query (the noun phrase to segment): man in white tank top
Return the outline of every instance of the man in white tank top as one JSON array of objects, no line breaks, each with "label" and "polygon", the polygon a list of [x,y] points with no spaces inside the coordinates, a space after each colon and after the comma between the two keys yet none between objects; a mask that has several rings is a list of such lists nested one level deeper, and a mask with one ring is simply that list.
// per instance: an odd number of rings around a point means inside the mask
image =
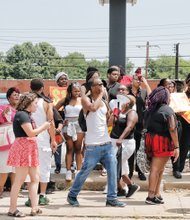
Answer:
[{"label": "man in white tank top", "polygon": [[[40,189],[39,204],[42,205],[47,205],[49,202],[45,194],[46,194],[47,185],[50,180],[51,163],[51,159],[52,153],[56,151],[57,145],[55,141],[55,127],[53,121],[53,109],[51,104],[47,97],[44,96],[43,91],[44,85],[42,80],[40,79],[33,79],[31,82],[30,86],[32,91],[35,92],[38,96],[38,104],[36,112],[32,114],[32,118],[33,118],[35,122],[37,127],[41,126],[45,121],[52,121],[52,124],[49,130],[47,130],[39,135],[37,137],[37,142],[39,155],[40,173]],[[26,206],[30,206],[30,200],[28,200],[25,204]]]},{"label": "man in white tank top", "polygon": [[77,175],[68,195],[67,200],[70,205],[75,206],[79,206],[79,201],[78,203],[77,197],[85,181],[89,174],[94,168],[98,162],[101,162],[107,170],[108,180],[108,190],[107,197],[106,206],[111,206],[124,207],[126,204],[117,200],[117,173],[116,169],[117,163],[116,158],[115,151],[111,143],[111,140],[108,133],[107,122],[107,117],[108,110],[106,105],[104,101],[102,101],[102,97],[104,93],[104,88],[101,79],[97,78],[89,82],[89,85],[91,89],[91,98],[86,96],[82,98],[82,103],[83,109],[87,114],[86,119],[87,131],[85,135],[85,148],[86,146],[84,161],[82,167],[80,171]]}]

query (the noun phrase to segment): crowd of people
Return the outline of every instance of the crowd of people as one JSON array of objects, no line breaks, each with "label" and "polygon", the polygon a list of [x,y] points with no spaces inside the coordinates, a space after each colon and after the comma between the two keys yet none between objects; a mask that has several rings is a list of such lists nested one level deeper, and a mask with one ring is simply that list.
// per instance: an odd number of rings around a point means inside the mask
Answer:
[{"label": "crowd of people", "polygon": [[[125,207],[126,203],[118,200],[118,196],[130,197],[141,188],[133,182],[133,175],[135,170],[140,180],[145,181],[147,177],[135,161],[136,154],[141,144],[142,132],[145,132],[145,149],[150,162],[148,195],[144,202],[148,204],[161,204],[165,203],[160,191],[160,186],[165,166],[170,158],[173,168],[173,177],[181,178],[190,143],[189,137],[190,124],[182,117],[181,113],[176,113],[169,105],[171,92],[184,92],[190,99],[190,73],[184,82],[179,80],[161,79],[156,88],[151,89],[146,79],[141,73],[141,68],[137,69],[132,76],[125,75],[122,66],[111,66],[107,71],[107,81],[101,79],[100,73],[96,67],[88,67],[86,74],[86,82],[81,85],[77,81],[69,83],[69,76],[64,72],[59,72],[55,77],[57,87],[66,87],[66,96],[59,100],[54,107],[51,97],[44,93],[44,84],[42,79],[32,79],[30,83],[30,91],[22,94],[16,87],[8,88],[7,97],[9,104],[0,106],[0,129],[4,129],[4,137],[0,147],[0,198],[3,198],[3,191],[7,176],[11,177],[11,185],[9,216],[22,217],[26,215],[17,209],[17,202],[22,184],[26,181],[29,194],[25,205],[31,208],[31,216],[39,215],[43,212],[37,205],[49,205],[49,200],[46,195],[47,185],[50,180],[51,158],[53,153],[55,158],[55,173],[60,174],[62,163],[61,149],[63,139],[65,140],[66,152],[65,158],[66,172],[66,181],[72,181],[72,164],[76,161],[76,170],[75,177],[67,198],[68,203],[73,206],[80,206],[77,197],[89,173],[100,163],[107,174],[106,201],[106,206]],[[82,111],[86,128],[85,132],[78,121]],[[62,141],[58,141],[57,136],[61,137]],[[9,136],[14,134],[14,138]]]}]

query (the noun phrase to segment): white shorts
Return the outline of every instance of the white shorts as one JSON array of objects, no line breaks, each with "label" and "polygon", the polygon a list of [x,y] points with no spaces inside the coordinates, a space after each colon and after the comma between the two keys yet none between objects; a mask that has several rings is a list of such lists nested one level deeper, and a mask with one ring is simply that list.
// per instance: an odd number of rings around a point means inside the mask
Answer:
[{"label": "white shorts", "polygon": [[[51,151],[46,151],[41,148],[38,148],[39,156],[39,161],[40,177],[40,182],[44,183],[48,183],[50,180],[51,163],[51,159],[52,153]],[[28,174],[25,181],[26,182],[30,182],[30,178]]]},{"label": "white shorts", "polygon": [[[122,143],[122,175],[128,175],[129,173],[129,169],[128,160],[134,152],[135,150],[135,140],[133,139],[124,139]],[[115,148],[116,150],[116,154],[118,148],[116,144],[117,139],[111,139],[112,143],[112,144]]]},{"label": "white shorts", "polygon": [[0,173],[11,173],[11,172],[15,173],[15,168],[11,166],[9,166],[7,165],[7,161],[9,153],[9,150],[4,150],[6,151],[0,151]]}]

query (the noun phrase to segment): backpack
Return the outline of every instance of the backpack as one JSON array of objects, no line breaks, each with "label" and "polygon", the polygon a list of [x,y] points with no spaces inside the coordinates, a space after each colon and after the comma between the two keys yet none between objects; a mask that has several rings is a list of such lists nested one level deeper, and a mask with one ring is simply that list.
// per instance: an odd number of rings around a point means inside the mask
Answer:
[{"label": "backpack", "polygon": [[80,127],[83,132],[86,132],[87,130],[86,119],[87,115],[89,112],[89,110],[86,114],[86,116],[85,118],[84,113],[83,109],[81,109],[79,115],[78,122]]},{"label": "backpack", "polygon": [[[86,118],[89,112],[88,110],[85,117],[85,115],[83,109],[83,107],[80,111],[78,121],[80,127],[83,132],[86,132],[87,131]],[[92,102],[92,98],[89,96],[87,97],[89,97],[91,102]]]}]

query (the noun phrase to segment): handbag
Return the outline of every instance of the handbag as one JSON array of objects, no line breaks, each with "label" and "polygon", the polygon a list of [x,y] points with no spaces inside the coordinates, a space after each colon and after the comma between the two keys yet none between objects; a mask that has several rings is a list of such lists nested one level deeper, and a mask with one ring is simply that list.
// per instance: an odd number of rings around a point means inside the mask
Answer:
[{"label": "handbag", "polygon": [[14,136],[13,128],[12,124],[8,123],[6,124],[4,124],[0,125],[0,149],[1,151],[9,149],[10,147],[13,143],[15,139],[15,134]]},{"label": "handbag", "polygon": [[145,133],[143,130],[141,139],[140,144],[140,146],[137,152],[136,158],[137,162],[137,164],[142,173],[148,173],[150,170],[150,160],[147,155],[146,153],[145,138]]}]

